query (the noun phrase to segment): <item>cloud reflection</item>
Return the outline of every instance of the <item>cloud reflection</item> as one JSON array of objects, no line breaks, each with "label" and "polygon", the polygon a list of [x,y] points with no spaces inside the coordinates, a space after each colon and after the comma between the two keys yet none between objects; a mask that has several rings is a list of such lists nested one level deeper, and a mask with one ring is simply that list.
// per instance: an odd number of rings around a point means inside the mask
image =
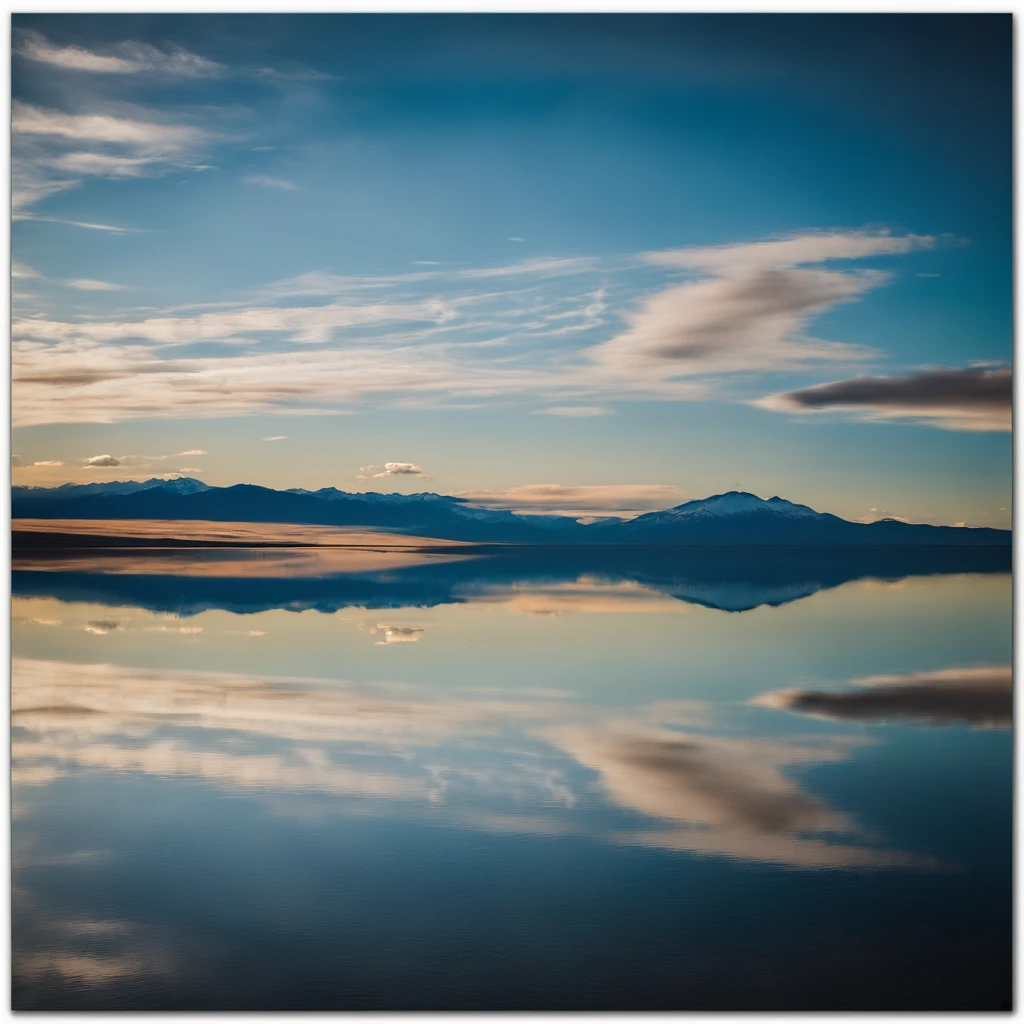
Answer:
[{"label": "cloud reflection", "polygon": [[983,727],[1008,728],[1012,725],[1013,713],[1012,667],[995,667],[952,669],[874,676],[852,681],[854,689],[841,691],[794,689],[776,691],[757,697],[754,703],[804,714],[845,721],[880,722],[907,720],[934,726],[944,726],[964,723]]},{"label": "cloud reflection", "polygon": [[599,726],[575,725],[549,730],[548,737],[582,764],[598,772],[605,793],[619,807],[681,827],[671,829],[624,832],[616,836],[621,842],[807,868],[901,865],[911,862],[905,854],[858,845],[825,842],[820,833],[852,837],[860,831],[853,821],[803,790],[783,769],[843,760],[849,756],[850,744],[802,745],[745,739],[726,739],[625,722]]},{"label": "cloud reflection", "polygon": [[[700,732],[710,721],[708,705],[685,701],[661,702],[616,719],[609,709],[584,705],[557,691],[467,689],[447,696],[396,683],[358,689],[337,681],[266,678],[209,672],[192,673],[15,659],[13,681],[13,780],[22,791],[86,771],[115,772],[200,782],[227,791],[273,797],[282,793],[351,798],[366,812],[381,813],[400,800],[410,812],[481,830],[551,835],[580,834],[601,840],[802,868],[890,867],[923,862],[868,844],[857,823],[802,787],[792,770],[847,759],[858,741],[790,742],[714,736]],[[599,775],[601,800],[580,776],[581,770]],[[621,820],[622,811],[642,821]]]}]

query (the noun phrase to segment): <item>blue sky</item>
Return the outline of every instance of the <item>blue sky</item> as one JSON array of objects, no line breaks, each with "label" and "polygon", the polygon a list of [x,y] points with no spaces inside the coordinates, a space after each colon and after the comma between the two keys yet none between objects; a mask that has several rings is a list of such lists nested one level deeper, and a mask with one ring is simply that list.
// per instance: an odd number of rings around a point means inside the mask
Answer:
[{"label": "blue sky", "polygon": [[852,518],[896,515],[920,521],[1010,524],[1009,372],[1011,353],[1010,16],[137,16],[19,15],[13,19],[15,483],[46,484],[185,473],[212,483],[465,493],[487,503],[530,510],[601,511],[659,507],[733,487],[780,495]]}]

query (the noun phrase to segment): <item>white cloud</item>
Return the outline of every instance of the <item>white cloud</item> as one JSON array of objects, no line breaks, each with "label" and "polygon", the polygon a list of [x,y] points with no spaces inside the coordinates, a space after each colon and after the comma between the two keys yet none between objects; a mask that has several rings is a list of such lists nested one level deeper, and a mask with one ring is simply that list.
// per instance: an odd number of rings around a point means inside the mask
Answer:
[{"label": "white cloud", "polygon": [[292,182],[285,179],[275,177],[260,175],[246,176],[242,179],[244,183],[280,190],[298,190],[298,186]]},{"label": "white cloud", "polygon": [[204,456],[210,453],[205,450],[193,449],[195,450],[188,450],[177,453],[178,456]]},{"label": "white cloud", "polygon": [[289,438],[287,435],[273,435],[262,438],[261,440],[265,442],[273,442]]},{"label": "white cloud", "polygon": [[[118,177],[165,174],[174,169],[203,166],[196,163],[196,154],[215,139],[211,133],[192,125],[163,123],[105,113],[70,113],[14,101],[11,110],[13,207],[16,218],[29,216],[27,208],[52,194],[76,187],[87,177]],[[74,221],[63,221],[79,226],[110,230],[110,226]],[[151,116],[151,111],[140,111],[141,116]]]},{"label": "white cloud", "polygon": [[12,260],[11,267],[11,277],[17,279],[28,279],[39,278],[41,275],[30,267],[17,261]]},{"label": "white cloud", "polygon": [[148,44],[129,41],[123,42],[112,48],[110,53],[100,53],[75,45],[62,46],[49,41],[41,33],[31,32],[25,34],[20,45],[14,49],[17,56],[69,70],[103,74],[158,74],[187,78],[221,77],[227,70],[224,66],[178,47],[164,51]]},{"label": "white cloud", "polygon": [[19,101],[12,103],[12,131],[13,135],[63,138],[75,143],[99,143],[125,146],[154,158],[178,155],[209,138],[205,131],[191,126],[139,121],[105,114],[71,114],[35,106]]},{"label": "white cloud", "polygon": [[106,291],[123,290],[125,286],[103,281],[91,279],[71,279],[64,282],[67,285],[78,290],[91,291]]},{"label": "white cloud", "polygon": [[52,468],[61,467],[64,465],[64,461],[54,460],[45,460],[43,461],[39,461],[33,462],[29,468]]},{"label": "white cloud", "polygon": [[119,466],[120,461],[108,454],[104,454],[87,458],[84,465],[88,468],[103,468]]}]

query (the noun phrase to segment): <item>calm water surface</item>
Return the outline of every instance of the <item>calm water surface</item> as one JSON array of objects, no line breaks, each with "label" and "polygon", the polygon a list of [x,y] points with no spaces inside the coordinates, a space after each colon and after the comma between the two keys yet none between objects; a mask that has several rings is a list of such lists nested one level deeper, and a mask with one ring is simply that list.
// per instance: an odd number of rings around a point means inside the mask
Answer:
[{"label": "calm water surface", "polygon": [[273,1009],[1009,1008],[1011,997],[1011,588],[1006,572],[821,569],[738,563],[720,572],[655,558],[633,568],[471,559],[287,578],[256,556],[244,569],[213,571],[182,556],[158,569],[38,564],[14,573],[14,1004],[16,1008]]}]

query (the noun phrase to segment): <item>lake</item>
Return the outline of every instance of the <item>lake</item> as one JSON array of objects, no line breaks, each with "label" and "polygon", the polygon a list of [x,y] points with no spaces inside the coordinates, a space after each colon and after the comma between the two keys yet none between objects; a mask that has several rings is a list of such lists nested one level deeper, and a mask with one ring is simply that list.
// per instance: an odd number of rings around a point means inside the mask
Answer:
[{"label": "lake", "polygon": [[1011,1002],[1012,739],[1011,588],[1007,552],[920,551],[708,550],[402,557],[322,563],[308,551],[160,552],[16,559],[13,577],[13,1004],[16,1009],[1009,1009]]}]

